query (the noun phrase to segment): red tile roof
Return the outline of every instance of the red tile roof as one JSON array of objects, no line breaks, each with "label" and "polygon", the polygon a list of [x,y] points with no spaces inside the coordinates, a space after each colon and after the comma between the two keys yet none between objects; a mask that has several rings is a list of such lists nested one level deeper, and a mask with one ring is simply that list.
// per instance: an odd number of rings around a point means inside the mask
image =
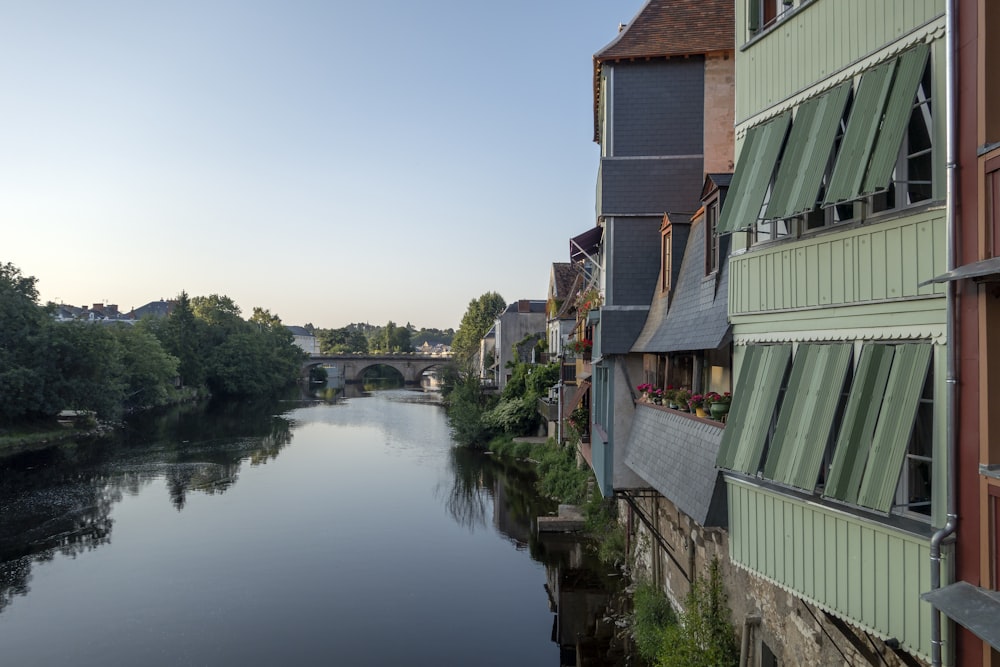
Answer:
[{"label": "red tile roof", "polygon": [[600,101],[600,63],[622,59],[682,56],[721,51],[733,51],[735,47],[735,35],[734,0],[648,0],[638,13],[610,43],[594,55],[595,141],[599,141],[598,112]]}]

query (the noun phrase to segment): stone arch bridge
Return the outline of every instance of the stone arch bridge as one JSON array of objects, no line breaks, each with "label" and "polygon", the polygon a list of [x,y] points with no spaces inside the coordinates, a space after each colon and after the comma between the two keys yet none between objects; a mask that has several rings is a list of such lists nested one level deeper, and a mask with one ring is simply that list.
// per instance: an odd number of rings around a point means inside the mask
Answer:
[{"label": "stone arch bridge", "polygon": [[332,372],[328,371],[331,377],[338,376],[348,383],[358,383],[365,370],[374,366],[388,366],[398,371],[402,376],[406,385],[419,385],[424,372],[443,365],[450,361],[451,355],[436,355],[412,353],[408,354],[400,354],[371,355],[355,354],[331,355],[315,355],[304,361],[302,369],[303,375],[307,375],[311,367],[320,366],[336,369]]}]

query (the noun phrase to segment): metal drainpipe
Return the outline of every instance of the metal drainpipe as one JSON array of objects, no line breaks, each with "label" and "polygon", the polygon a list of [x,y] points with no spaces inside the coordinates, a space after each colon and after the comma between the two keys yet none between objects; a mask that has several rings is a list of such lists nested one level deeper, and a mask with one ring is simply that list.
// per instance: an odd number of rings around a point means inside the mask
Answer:
[{"label": "metal drainpipe", "polygon": [[[946,396],[946,495],[947,523],[933,535],[930,542],[931,590],[941,588],[941,546],[944,540],[955,533],[957,528],[957,482],[956,457],[957,441],[955,419],[957,373],[955,302],[956,281],[948,281],[946,289],[946,327],[947,373]],[[954,29],[955,15],[955,0],[946,0],[945,14],[946,18],[946,238],[947,269],[951,272],[955,266],[956,225],[955,220],[956,172],[956,102],[955,41]],[[942,666],[941,612],[933,607],[931,617],[931,664],[935,667]]]}]

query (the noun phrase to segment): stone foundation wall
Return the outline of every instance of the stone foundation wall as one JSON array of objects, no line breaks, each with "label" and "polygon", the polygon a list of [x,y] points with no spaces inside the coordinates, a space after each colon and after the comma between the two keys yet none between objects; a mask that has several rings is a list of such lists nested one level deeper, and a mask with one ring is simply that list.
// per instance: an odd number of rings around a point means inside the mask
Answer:
[{"label": "stone foundation wall", "polygon": [[697,524],[661,495],[654,498],[637,498],[635,502],[652,526],[647,526],[624,500],[619,500],[619,515],[627,525],[632,556],[632,577],[638,581],[654,581],[678,609],[682,608],[694,577],[707,577],[709,565],[715,557],[719,559],[733,624],[738,640],[749,624],[750,632],[750,666],[774,664],[766,661],[772,654],[783,667],[804,666],[879,665],[883,667],[926,665],[923,661],[906,654],[899,655],[878,638],[835,618],[767,580],[732,563],[729,558],[728,532],[720,529],[707,529]]}]

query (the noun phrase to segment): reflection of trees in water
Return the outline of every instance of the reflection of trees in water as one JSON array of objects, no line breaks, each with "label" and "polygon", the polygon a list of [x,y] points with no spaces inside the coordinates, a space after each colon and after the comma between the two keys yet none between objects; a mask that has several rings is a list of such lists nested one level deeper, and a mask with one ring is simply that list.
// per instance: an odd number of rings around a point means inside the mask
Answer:
[{"label": "reflection of trees in water", "polygon": [[519,548],[527,547],[533,559],[541,561],[544,549],[537,539],[535,527],[537,516],[548,514],[555,509],[555,503],[540,497],[535,489],[536,477],[533,468],[506,461],[466,447],[454,447],[451,451],[449,466],[453,478],[445,498],[446,509],[459,525],[466,527],[471,531],[492,524]]},{"label": "reflection of trees in water", "polygon": [[51,560],[59,555],[72,556],[110,542],[113,523],[110,510],[127,494],[135,495],[145,486],[161,476],[165,480],[171,503],[179,510],[183,508],[189,491],[220,494],[236,483],[242,461],[257,465],[272,459],[292,440],[290,421],[274,414],[274,404],[241,403],[228,405],[184,406],[156,415],[140,415],[111,436],[24,453],[0,460],[0,595],[0,612],[16,597],[28,594],[32,563]]}]

